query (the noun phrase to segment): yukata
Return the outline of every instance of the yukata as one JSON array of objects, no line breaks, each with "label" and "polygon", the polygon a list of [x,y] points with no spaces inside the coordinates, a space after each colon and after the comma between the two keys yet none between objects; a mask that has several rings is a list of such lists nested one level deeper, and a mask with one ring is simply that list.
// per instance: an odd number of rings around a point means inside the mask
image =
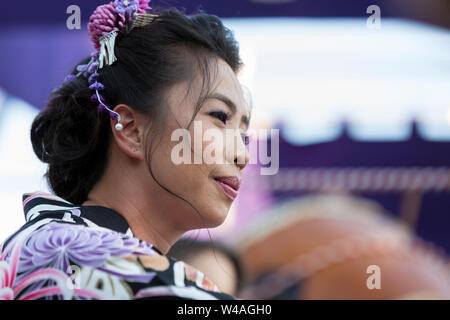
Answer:
[{"label": "yukata", "polygon": [[158,248],[147,242],[134,237],[126,220],[115,210],[101,206],[77,206],[55,195],[37,192],[23,195],[23,205],[26,222],[21,228],[0,244],[0,299],[182,299],[199,300],[222,299],[236,299],[225,294],[200,271],[183,262],[164,255]]}]

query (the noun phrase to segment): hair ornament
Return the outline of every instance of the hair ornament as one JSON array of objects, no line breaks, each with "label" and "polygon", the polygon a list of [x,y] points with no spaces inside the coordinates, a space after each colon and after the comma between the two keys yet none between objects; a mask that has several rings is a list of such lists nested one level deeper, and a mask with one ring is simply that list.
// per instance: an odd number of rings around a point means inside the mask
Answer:
[{"label": "hair ornament", "polygon": [[98,6],[90,17],[88,25],[88,33],[96,51],[92,52],[90,61],[86,64],[77,66],[76,70],[79,72],[75,75],[71,74],[65,77],[65,82],[70,81],[82,75],[88,79],[89,89],[96,91],[91,97],[91,101],[98,102],[98,112],[108,111],[113,120],[117,118],[118,122],[115,126],[116,131],[121,131],[124,126],[120,123],[121,119],[120,114],[114,111],[105,103],[105,99],[99,92],[105,89],[104,85],[99,81],[99,70],[112,64],[117,61],[114,51],[115,43],[118,33],[129,33],[133,28],[143,26],[149,23],[155,19],[157,15],[147,13],[146,10],[151,9],[148,4],[151,0],[117,0],[104,5]]}]

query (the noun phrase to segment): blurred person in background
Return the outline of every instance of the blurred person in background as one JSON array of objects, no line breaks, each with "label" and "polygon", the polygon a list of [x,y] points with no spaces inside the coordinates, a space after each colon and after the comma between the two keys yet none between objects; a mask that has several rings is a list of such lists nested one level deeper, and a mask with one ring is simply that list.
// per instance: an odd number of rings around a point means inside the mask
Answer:
[{"label": "blurred person in background", "polygon": [[195,268],[201,271],[219,287],[222,292],[229,294],[233,296],[237,296],[241,288],[243,281],[241,264],[237,256],[232,248],[222,242],[214,241],[197,240],[188,238],[181,238],[172,246],[167,255],[179,260],[181,260],[191,265]]}]

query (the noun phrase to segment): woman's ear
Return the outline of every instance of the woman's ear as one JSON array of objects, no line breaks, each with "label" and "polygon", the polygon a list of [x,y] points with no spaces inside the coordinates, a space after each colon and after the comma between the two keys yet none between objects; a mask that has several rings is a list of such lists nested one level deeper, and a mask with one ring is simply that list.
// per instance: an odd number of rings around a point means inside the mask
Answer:
[{"label": "woman's ear", "polygon": [[111,119],[111,126],[115,142],[119,148],[121,150],[130,157],[141,160],[144,160],[144,155],[143,134],[145,117],[139,114],[126,104],[119,104],[114,109],[114,111],[120,114],[121,120],[120,122],[124,128],[119,131],[115,130],[115,124],[117,123],[117,119]]}]

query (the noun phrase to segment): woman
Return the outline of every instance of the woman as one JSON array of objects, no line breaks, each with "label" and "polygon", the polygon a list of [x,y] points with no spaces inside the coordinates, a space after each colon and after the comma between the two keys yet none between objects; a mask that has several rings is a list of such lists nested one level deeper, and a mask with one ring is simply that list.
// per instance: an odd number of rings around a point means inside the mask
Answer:
[{"label": "woman", "polygon": [[[247,132],[250,115],[237,75],[242,65],[237,44],[232,34],[217,17],[205,14],[186,16],[174,9],[162,11],[159,15],[148,14],[148,0],[116,1],[95,9],[88,24],[89,34],[97,51],[75,68],[63,84],[51,94],[47,107],[34,120],[31,130],[32,147],[39,159],[49,165],[46,177],[54,194],[24,194],[23,205],[27,223],[0,246],[0,297],[4,299],[123,299],[171,297],[193,299],[231,299],[201,273],[184,263],[165,256],[173,243],[188,230],[219,226],[225,219],[238,190],[243,168],[248,163]],[[235,131],[243,139],[215,141],[214,162],[202,161],[204,154],[196,152],[212,146],[210,142],[198,137],[198,127],[201,133]],[[186,129],[185,133],[192,137],[188,155],[176,152],[181,143],[173,137],[177,129]],[[180,163],[187,156],[193,156],[194,160]]]}]

